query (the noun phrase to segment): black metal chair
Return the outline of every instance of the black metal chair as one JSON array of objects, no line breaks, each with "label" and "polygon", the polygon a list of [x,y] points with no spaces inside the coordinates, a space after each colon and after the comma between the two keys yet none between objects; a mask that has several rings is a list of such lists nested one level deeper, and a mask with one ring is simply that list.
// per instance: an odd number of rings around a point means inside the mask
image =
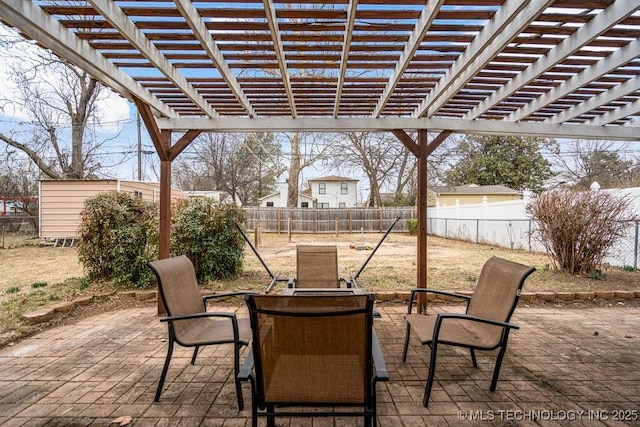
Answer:
[{"label": "black metal chair", "polygon": [[159,290],[167,315],[160,321],[167,322],[169,337],[167,353],[163,369],[160,378],[154,400],[159,401],[170,363],[175,342],[184,347],[195,347],[190,364],[195,364],[199,348],[206,345],[233,344],[234,348],[234,375],[239,411],[244,406],[240,382],[237,378],[239,370],[240,349],[249,343],[251,336],[249,319],[238,319],[235,313],[217,312],[207,312],[207,301],[213,298],[223,298],[239,295],[246,295],[248,292],[236,292],[202,296],[199,288],[193,264],[185,255],[152,262],[148,264],[158,279]]},{"label": "black metal chair", "polygon": [[[431,349],[431,357],[427,382],[422,404],[427,407],[434,379],[438,344],[443,344],[469,348],[473,365],[477,369],[475,350],[491,350],[499,348],[491,384],[490,390],[495,391],[503,357],[505,353],[510,330],[520,328],[509,322],[517,304],[524,281],[536,269],[531,267],[492,256],[484,265],[475,290],[472,296],[462,295],[454,293],[420,288],[412,290],[408,306],[406,334],[402,357],[405,363],[412,329],[416,333],[422,345],[428,345]],[[425,315],[411,312],[415,297],[419,293],[428,292],[447,295],[467,300],[466,313],[443,313],[435,315]]]},{"label": "black metal chair", "polygon": [[[351,417],[363,417],[367,426],[376,425],[376,382],[389,379],[380,347],[372,323],[373,294],[343,296],[308,296],[252,295],[246,297],[253,331],[252,351],[242,367],[239,378],[251,382],[253,427],[257,426],[258,417],[267,417],[267,426],[275,426],[275,416],[304,417],[332,416]],[[310,411],[280,409],[291,407],[330,407],[329,411],[316,410]],[[350,410],[334,411],[335,407],[355,407]]]}]

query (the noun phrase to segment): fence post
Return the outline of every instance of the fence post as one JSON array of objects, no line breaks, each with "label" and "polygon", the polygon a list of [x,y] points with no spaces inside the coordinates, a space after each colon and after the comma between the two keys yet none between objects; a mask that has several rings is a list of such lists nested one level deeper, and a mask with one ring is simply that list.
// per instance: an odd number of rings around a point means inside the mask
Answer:
[{"label": "fence post", "polygon": [[317,232],[317,221],[318,213],[317,208],[315,211],[314,209],[313,226],[313,233],[316,234]]},{"label": "fence post", "polygon": [[261,227],[260,223],[258,223],[255,225],[254,232],[254,245],[257,249],[260,245],[260,243],[261,239],[260,237],[261,231]]},{"label": "fence post", "polygon": [[292,232],[291,227],[292,229],[292,223],[291,216],[289,216],[288,219],[288,241],[291,242]]},{"label": "fence post", "polygon": [[476,219],[476,242],[478,245],[479,241],[479,228],[480,220],[478,219]]},{"label": "fence post", "polygon": [[638,265],[639,245],[640,244],[639,237],[639,233],[640,221],[636,221],[635,226],[635,235],[634,256],[634,269],[638,269]]},{"label": "fence post", "polygon": [[339,221],[338,217],[336,217],[335,222],[335,236],[337,240],[339,233]]},{"label": "fence post", "polygon": [[353,229],[352,218],[352,209],[349,209],[349,225],[348,223],[349,234],[352,234]]},{"label": "fence post", "polygon": [[379,209],[379,232],[383,232],[383,211],[381,206]]}]

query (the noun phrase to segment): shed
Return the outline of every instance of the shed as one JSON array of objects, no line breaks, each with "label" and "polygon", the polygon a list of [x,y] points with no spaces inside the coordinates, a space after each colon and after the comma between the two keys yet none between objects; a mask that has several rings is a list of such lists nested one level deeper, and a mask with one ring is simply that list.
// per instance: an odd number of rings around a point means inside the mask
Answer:
[{"label": "shed", "polygon": [[460,205],[469,204],[482,203],[485,197],[487,202],[496,202],[518,200],[522,198],[521,192],[502,185],[485,185],[469,184],[471,185],[451,186],[432,186],[429,190],[434,192],[436,196],[435,201],[441,206],[451,206],[456,204],[456,200]]},{"label": "shed", "polygon": [[[80,223],[80,215],[84,207],[84,200],[103,192],[113,191],[122,192],[130,192],[142,199],[155,202],[159,201],[159,183],[110,179],[102,180],[40,180],[39,185],[39,237],[46,240],[67,242],[72,243],[77,236],[77,230]],[[178,189],[172,188],[172,200],[188,198],[187,194]]]}]

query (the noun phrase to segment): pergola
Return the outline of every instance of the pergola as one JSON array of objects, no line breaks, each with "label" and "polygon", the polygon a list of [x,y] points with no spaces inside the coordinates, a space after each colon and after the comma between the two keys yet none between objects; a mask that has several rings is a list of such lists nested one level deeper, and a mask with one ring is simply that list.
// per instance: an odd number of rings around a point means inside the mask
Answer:
[{"label": "pergola", "polygon": [[[541,136],[560,138],[615,140],[640,140],[640,0],[248,0],[244,2],[184,0],[1,0],[0,19],[30,38],[85,70],[138,107],[161,161],[161,196],[160,257],[169,257],[169,239],[171,162],[203,131],[229,132],[278,131],[390,131],[418,158],[419,169],[417,286],[426,286],[426,158],[450,133]],[[438,136],[428,141],[427,131]],[[408,134],[417,130],[417,141]],[[172,132],[181,132],[174,143]]]}]

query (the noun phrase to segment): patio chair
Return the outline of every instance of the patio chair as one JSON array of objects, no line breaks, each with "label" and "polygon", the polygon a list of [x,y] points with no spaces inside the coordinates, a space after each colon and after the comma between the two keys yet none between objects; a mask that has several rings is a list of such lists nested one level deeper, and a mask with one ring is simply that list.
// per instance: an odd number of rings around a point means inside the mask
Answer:
[{"label": "patio chair", "polygon": [[[246,297],[253,331],[252,349],[241,370],[239,378],[244,381],[250,380],[252,393],[252,426],[257,426],[258,417],[267,417],[267,426],[274,426],[276,416],[301,417],[334,416],[363,417],[367,426],[376,425],[376,381],[388,380],[385,362],[372,323],[372,311],[374,298],[372,294],[343,296],[308,296],[250,295]],[[306,407],[316,407],[314,411],[302,411]],[[281,410],[282,407],[292,408],[301,410]],[[317,408],[325,407],[330,410],[324,411]],[[336,406],[343,410],[336,412]]]},{"label": "patio chair", "polygon": [[169,338],[167,354],[156,392],[154,402],[159,401],[170,363],[175,342],[184,347],[195,347],[190,363],[194,365],[200,346],[223,344],[234,344],[234,376],[239,410],[243,410],[243,402],[241,385],[237,377],[240,364],[240,350],[242,346],[248,345],[251,337],[249,319],[237,319],[236,313],[216,312],[207,312],[207,301],[214,298],[224,298],[232,296],[248,294],[245,292],[235,292],[202,296],[199,288],[193,264],[185,255],[148,263],[149,267],[155,274],[158,280],[159,290],[167,315],[160,321],[167,322]]},{"label": "patio chair", "polygon": [[299,288],[339,288],[341,283],[344,281],[348,288],[353,286],[353,281],[339,277],[338,272],[337,247],[334,245],[296,245],[296,278],[289,280],[288,286]]},{"label": "patio chair", "polygon": [[[402,357],[403,362],[406,362],[407,353],[411,331],[414,330],[422,345],[431,347],[431,356],[423,403],[427,408],[436,369],[437,345],[441,344],[469,348],[473,365],[477,369],[475,350],[493,350],[500,347],[494,370],[490,390],[495,391],[503,357],[506,350],[510,329],[520,329],[516,325],[509,323],[512,314],[517,304],[524,281],[536,269],[531,267],[492,256],[484,265],[472,296],[462,295],[454,293],[420,288],[412,290],[408,306],[406,334]],[[466,313],[442,313],[435,315],[424,315],[411,312],[416,295],[422,292],[428,292],[456,297],[467,301]]]}]

